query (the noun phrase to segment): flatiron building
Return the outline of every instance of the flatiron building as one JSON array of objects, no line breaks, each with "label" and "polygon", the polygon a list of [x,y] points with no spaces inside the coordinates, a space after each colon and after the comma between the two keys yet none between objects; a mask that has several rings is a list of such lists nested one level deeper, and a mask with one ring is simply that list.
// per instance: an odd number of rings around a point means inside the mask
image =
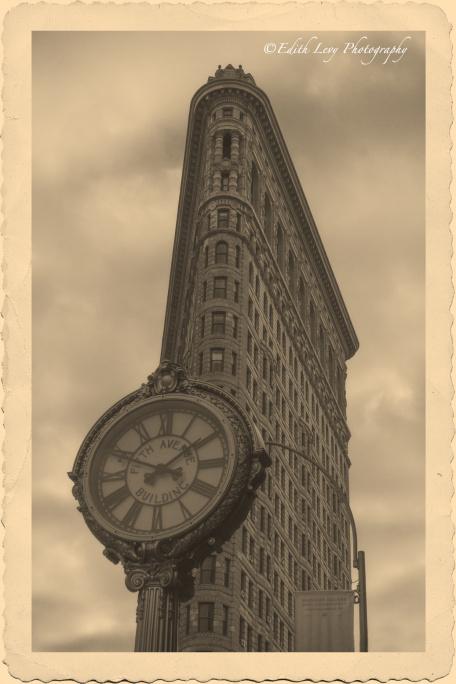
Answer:
[{"label": "flatiron building", "polygon": [[[357,338],[269,99],[245,70],[230,65],[217,69],[191,100],[161,357],[182,364],[191,376],[218,385],[235,397],[266,441],[289,445],[319,462],[348,497],[350,463],[347,447],[350,435],[346,420],[346,361],[358,350]],[[244,524],[219,552],[205,559],[196,573],[194,598],[180,605],[179,648],[185,651],[294,651],[294,592],[351,588],[351,556],[348,517],[327,477],[295,452],[279,447],[268,447],[273,462]]]}]

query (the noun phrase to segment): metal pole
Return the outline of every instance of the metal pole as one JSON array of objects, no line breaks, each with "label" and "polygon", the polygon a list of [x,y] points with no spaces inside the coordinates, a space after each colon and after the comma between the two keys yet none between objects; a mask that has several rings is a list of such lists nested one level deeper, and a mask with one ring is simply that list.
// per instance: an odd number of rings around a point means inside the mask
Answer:
[{"label": "metal pole", "polygon": [[365,556],[364,551],[359,551],[358,554],[357,559],[359,578],[359,619],[360,641],[360,652],[368,652],[368,634],[367,611],[366,575],[365,564]]}]

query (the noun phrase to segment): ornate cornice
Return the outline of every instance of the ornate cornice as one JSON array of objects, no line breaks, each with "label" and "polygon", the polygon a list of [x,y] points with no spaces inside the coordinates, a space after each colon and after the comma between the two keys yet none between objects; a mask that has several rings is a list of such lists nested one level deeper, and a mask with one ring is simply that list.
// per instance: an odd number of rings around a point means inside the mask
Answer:
[{"label": "ornate cornice", "polygon": [[184,287],[187,276],[185,262],[190,249],[191,228],[195,213],[195,205],[203,139],[203,125],[206,121],[208,109],[215,97],[241,97],[262,127],[270,151],[274,158],[283,186],[286,190],[298,222],[302,227],[302,238],[309,251],[324,293],[332,311],[345,348],[346,358],[350,358],[358,349],[358,340],[331,267],[278,123],[269,100],[265,93],[254,84],[253,79],[239,78],[233,69],[219,78],[211,79],[195,93],[191,101],[175,238],[161,358],[175,358]]}]

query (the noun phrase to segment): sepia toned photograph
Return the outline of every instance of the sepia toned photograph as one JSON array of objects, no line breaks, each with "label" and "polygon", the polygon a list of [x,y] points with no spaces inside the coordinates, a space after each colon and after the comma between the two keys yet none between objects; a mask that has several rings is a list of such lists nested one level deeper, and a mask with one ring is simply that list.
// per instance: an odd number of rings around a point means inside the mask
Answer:
[{"label": "sepia toned photograph", "polygon": [[425,415],[424,411],[425,159],[425,32],[293,32],[37,31],[32,38],[33,487],[32,644],[33,651],[90,652],[176,651],[249,652],[417,652],[425,650]]}]

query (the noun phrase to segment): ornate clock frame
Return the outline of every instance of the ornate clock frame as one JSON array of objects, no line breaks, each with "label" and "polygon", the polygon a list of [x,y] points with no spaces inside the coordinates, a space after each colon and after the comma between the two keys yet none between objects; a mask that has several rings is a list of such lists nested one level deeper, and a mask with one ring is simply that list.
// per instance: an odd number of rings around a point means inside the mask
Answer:
[{"label": "ornate clock frame", "polygon": [[[113,564],[121,563],[124,569],[126,586],[131,591],[139,591],[137,617],[136,651],[177,651],[177,625],[179,601],[192,597],[193,589],[193,568],[207,555],[218,550],[240,525],[248,513],[256,490],[265,477],[265,469],[270,463],[260,434],[233,396],[213,385],[188,378],[183,368],[174,363],[164,361],[140,388],[124,397],[104,413],[91,429],[80,447],[72,471],[67,474],[73,482],[73,494],[79,503],[78,508],[91,532],[105,546],[103,553]],[[105,433],[119,418],[133,410],[147,398],[175,395],[211,404],[226,417],[231,427],[238,459],[229,488],[217,507],[201,521],[183,533],[165,539],[136,541],[123,537],[121,530],[117,535],[107,530],[91,514],[84,496],[83,475],[89,465],[101,433]]]}]

